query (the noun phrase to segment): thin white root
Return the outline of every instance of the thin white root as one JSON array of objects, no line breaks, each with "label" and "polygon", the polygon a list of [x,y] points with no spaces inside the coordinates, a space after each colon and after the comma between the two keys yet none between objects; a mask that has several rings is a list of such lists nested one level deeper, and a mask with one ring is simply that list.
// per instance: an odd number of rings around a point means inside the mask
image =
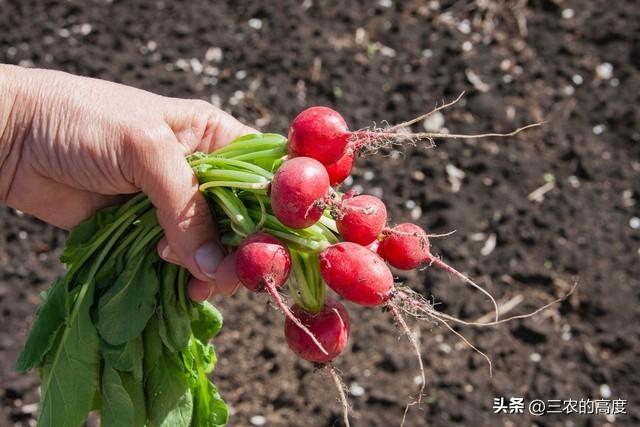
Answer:
[{"label": "thin white root", "polygon": [[465,344],[478,353],[483,357],[484,357],[488,364],[489,370],[489,376],[492,377],[492,362],[488,355],[480,350],[469,341],[460,333],[454,329],[444,320],[434,315],[434,318],[438,319],[443,325],[462,340]]},{"label": "thin white root", "polygon": [[490,300],[494,308],[495,316],[495,322],[499,321],[499,308],[497,303],[494,297],[486,290],[478,285],[473,281],[465,275],[461,273],[438,258],[433,256],[433,264],[449,273],[454,275],[481,292],[487,296]]},{"label": "thin white root", "polygon": [[401,330],[410,342],[413,347],[418,360],[421,379],[421,384],[415,399],[406,404],[400,427],[404,426],[407,414],[411,406],[416,405],[420,405],[422,401],[422,397],[424,394],[424,390],[426,386],[426,376],[420,349],[419,344],[411,332],[404,318],[396,307],[390,304],[387,307]]},{"label": "thin white root", "polygon": [[386,129],[385,132],[393,132],[398,130],[409,126],[425,119],[439,111],[443,110],[455,104],[464,96],[465,92],[463,90],[456,99],[450,102],[435,108],[429,112],[412,119],[392,126]]},{"label": "thin white root", "polygon": [[554,305],[565,300],[573,294],[577,286],[576,282],[567,294],[552,301],[537,309],[532,312],[525,314],[513,316],[496,321],[488,322],[473,322],[465,321],[441,312],[437,312],[437,315],[444,319],[446,319],[456,323],[468,326],[479,326],[484,327],[489,326],[493,326],[509,322],[515,320],[529,318]]},{"label": "thin white root", "polygon": [[472,139],[488,137],[505,137],[514,136],[527,129],[541,126],[545,122],[536,122],[519,128],[509,133],[496,133],[474,134],[453,134],[433,132],[411,133],[391,132],[385,131],[375,132],[371,132],[371,134],[375,134],[379,137],[382,137],[394,139],[425,139],[429,140],[438,139]]},{"label": "thin white root", "polygon": [[325,366],[331,377],[338,392],[339,397],[341,404],[343,412],[343,421],[346,427],[350,427],[349,416],[348,418],[349,410],[349,406],[347,398],[345,392],[345,386],[340,376],[335,369],[331,363],[327,363]]}]

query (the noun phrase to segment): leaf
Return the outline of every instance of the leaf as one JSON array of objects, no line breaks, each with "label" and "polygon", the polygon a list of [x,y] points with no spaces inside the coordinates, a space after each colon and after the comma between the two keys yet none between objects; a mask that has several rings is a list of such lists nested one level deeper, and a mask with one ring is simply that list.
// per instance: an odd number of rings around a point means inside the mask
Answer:
[{"label": "leaf", "polygon": [[143,377],[143,343],[142,336],[140,335],[125,343],[117,346],[114,346],[102,340],[101,347],[102,356],[106,363],[119,371],[131,372],[137,381],[142,381]]},{"label": "leaf", "polygon": [[88,249],[93,245],[96,233],[110,223],[114,221],[115,217],[115,213],[118,207],[109,207],[99,211],[93,216],[76,227],[71,231],[67,240],[66,240],[61,260],[64,263],[69,267],[76,261],[84,256]]},{"label": "leaf", "polygon": [[103,369],[102,382],[102,399],[101,422],[101,427],[133,427],[135,414],[133,402],[128,392],[124,387],[119,374],[108,362]]},{"label": "leaf", "polygon": [[115,345],[123,344],[141,334],[150,318],[153,314],[156,307],[156,301],[154,297],[159,287],[159,282],[152,261],[156,256],[155,252],[146,253],[142,251],[129,260],[124,270],[118,277],[111,288],[101,297],[98,305],[96,326],[102,338],[110,344]]},{"label": "leaf", "polygon": [[158,325],[158,320],[155,315],[150,321],[144,334],[145,356],[144,360],[148,418],[150,427],[190,427],[193,409],[193,398],[185,376],[184,368],[178,357],[178,353],[173,353],[166,351],[159,336]]},{"label": "leaf", "polygon": [[58,332],[62,327],[68,314],[69,306],[68,278],[66,276],[55,281],[51,288],[43,297],[45,298],[42,304],[38,310],[37,315],[28,338],[24,347],[16,362],[16,370],[19,372],[26,372],[40,365],[45,356],[52,346],[54,342]]},{"label": "leaf", "polygon": [[98,387],[100,371],[99,337],[90,317],[90,309],[93,299],[93,288],[92,283],[85,283],[80,290],[74,303],[73,310],[65,326],[59,333],[53,349],[45,358],[42,373],[40,412],[38,420],[38,426],[45,427],[78,427],[82,425],[90,410]]},{"label": "leaf", "polygon": [[144,386],[142,382],[134,379],[133,375],[127,372],[121,372],[120,375],[123,385],[130,397],[134,407],[134,418],[133,427],[144,427],[146,423],[147,418],[145,394]]},{"label": "leaf", "polygon": [[[159,331],[164,343],[171,351],[176,352],[184,349],[188,345],[191,334],[191,319],[185,308],[179,302],[176,293],[176,282],[178,267],[172,264],[166,263],[162,271],[162,286],[160,296],[160,302],[161,310],[159,310],[160,316]],[[177,286],[184,286],[184,284],[178,283]]]},{"label": "leaf", "polygon": [[223,318],[221,313],[212,305],[207,301],[197,303],[193,303],[191,312],[192,316],[192,321],[191,326],[193,334],[197,339],[205,343],[218,334],[223,325]]},{"label": "leaf", "polygon": [[211,345],[202,343],[194,338],[186,352],[190,355],[183,354],[183,358],[185,366],[190,373],[190,378],[196,377],[191,382],[192,393],[194,397],[194,409],[192,426],[214,427],[225,425],[228,419],[228,410],[226,405],[220,396],[216,388],[208,379],[207,374],[212,370],[215,363],[215,354]]}]

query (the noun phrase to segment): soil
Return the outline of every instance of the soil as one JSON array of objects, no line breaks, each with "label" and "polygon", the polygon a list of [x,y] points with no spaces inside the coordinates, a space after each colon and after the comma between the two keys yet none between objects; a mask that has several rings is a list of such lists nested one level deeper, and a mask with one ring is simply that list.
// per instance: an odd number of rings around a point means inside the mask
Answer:
[{"label": "soil", "polygon": [[[575,0],[487,1],[282,1],[125,1],[0,0],[0,61],[49,68],[118,81],[171,96],[201,98],[217,104],[262,130],[285,132],[290,119],[307,105],[324,104],[341,111],[353,128],[403,121],[467,91],[465,99],[445,113],[444,127],[454,132],[508,131],[525,123],[546,120],[544,126],[512,138],[438,142],[437,149],[417,146],[385,151],[358,161],[352,184],[383,198],[394,221],[415,220],[433,233],[457,230],[454,235],[433,242],[434,250],[454,266],[474,277],[501,301],[524,298],[510,314],[528,312],[562,294],[576,281],[580,286],[570,299],[532,318],[493,328],[461,328],[465,336],[493,359],[494,375],[490,378],[485,360],[447,330],[428,321],[410,321],[420,339],[427,370],[428,396],[421,408],[409,411],[406,426],[497,425],[577,426],[640,425],[640,329],[640,232],[632,218],[640,216],[640,9],[634,1]],[[232,409],[231,426],[341,426],[340,411],[330,379],[289,353],[281,333],[282,317],[261,297],[239,292],[235,297],[216,301],[227,323],[216,343],[220,360],[213,378]],[[37,374],[17,375],[13,367],[43,290],[63,271],[58,259],[66,233],[0,205],[0,426],[31,426],[38,407]],[[350,348],[335,364],[351,392],[353,426],[398,426],[408,397],[416,390],[417,365],[408,344],[385,313],[349,306],[354,323]],[[425,271],[399,274],[399,280],[439,302],[438,309],[466,319],[477,319],[491,310],[483,296],[431,267]],[[536,399],[627,399],[626,416],[568,415],[493,414],[493,397]],[[551,181],[541,199],[532,201],[529,194]]]}]

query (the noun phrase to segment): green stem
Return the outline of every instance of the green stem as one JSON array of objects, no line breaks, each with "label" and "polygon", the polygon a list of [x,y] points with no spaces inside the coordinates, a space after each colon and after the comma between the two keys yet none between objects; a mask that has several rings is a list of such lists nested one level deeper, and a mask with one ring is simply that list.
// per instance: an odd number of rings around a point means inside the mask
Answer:
[{"label": "green stem", "polygon": [[226,181],[210,181],[203,184],[199,186],[200,191],[205,191],[206,189],[218,187],[235,188],[249,190],[267,190],[270,184],[269,182],[257,183],[246,182]]},{"label": "green stem", "polygon": [[210,169],[197,175],[200,182],[209,182],[209,180],[228,181],[236,181],[250,183],[266,183],[270,181],[262,176],[247,172],[224,169]]},{"label": "green stem", "polygon": [[253,160],[267,158],[271,158],[276,159],[281,157],[287,154],[287,147],[278,147],[270,149],[259,151],[253,151],[237,155],[232,156],[230,157],[236,160]]},{"label": "green stem", "polygon": [[238,169],[243,169],[252,172],[269,180],[273,179],[273,174],[270,172],[251,163],[238,160],[209,156],[204,158],[193,161],[189,164],[193,167],[205,164],[206,165],[210,165],[214,167],[234,167]]}]

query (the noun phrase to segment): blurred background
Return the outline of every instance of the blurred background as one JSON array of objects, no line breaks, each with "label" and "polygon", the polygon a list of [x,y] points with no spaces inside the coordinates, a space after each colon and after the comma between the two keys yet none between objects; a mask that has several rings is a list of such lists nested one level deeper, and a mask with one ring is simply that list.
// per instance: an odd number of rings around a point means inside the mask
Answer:
[{"label": "blurred background", "polygon": [[[427,370],[428,396],[420,409],[411,409],[406,426],[575,426],[640,425],[640,309],[640,10],[636,0],[521,0],[233,1],[107,0],[0,0],[0,62],[49,68],[115,81],[167,95],[207,100],[261,130],[285,133],[291,119],[306,106],[321,104],[340,110],[352,128],[404,121],[466,91],[463,101],[413,129],[474,133],[510,130],[527,123],[546,119],[545,125],[512,138],[438,142],[436,149],[418,144],[360,159],[348,185],[383,198],[394,222],[415,221],[433,233],[458,232],[445,239],[434,240],[434,252],[481,283],[515,314],[527,312],[562,295],[577,281],[580,287],[570,299],[532,318],[493,328],[458,330],[493,359],[494,375],[490,379],[485,361],[447,330],[427,321],[409,322],[420,342]],[[214,301],[225,316],[226,326],[215,343],[220,356],[214,380],[231,407],[231,426],[341,426],[340,411],[330,380],[290,354],[282,336],[282,318],[262,297],[240,291],[235,297]],[[17,375],[12,368],[39,303],[39,293],[63,272],[58,260],[66,233],[0,205],[0,427],[36,425],[38,375]],[[348,306],[355,320],[349,349],[337,362],[351,396],[353,426],[399,426],[406,400],[416,389],[417,364],[408,344],[385,313]],[[398,280],[440,303],[436,308],[471,321],[483,317],[492,309],[483,297],[453,278],[432,269],[398,276]],[[493,414],[494,397],[536,399],[628,399],[626,416]]]}]

